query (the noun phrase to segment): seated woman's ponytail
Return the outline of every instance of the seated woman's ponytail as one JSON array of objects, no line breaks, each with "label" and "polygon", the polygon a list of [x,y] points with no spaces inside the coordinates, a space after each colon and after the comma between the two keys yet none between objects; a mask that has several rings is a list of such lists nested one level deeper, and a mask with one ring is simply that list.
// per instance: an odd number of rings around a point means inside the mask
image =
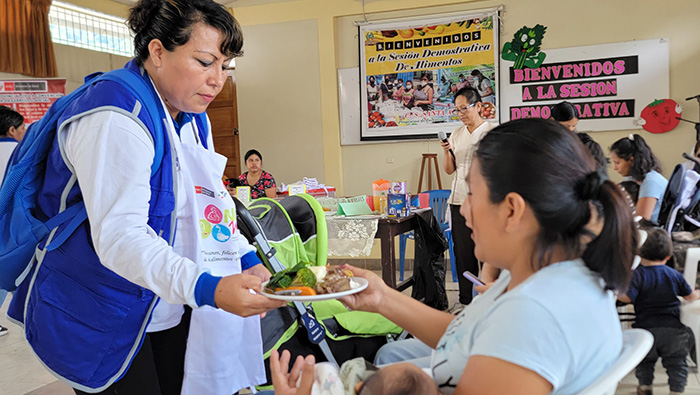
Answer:
[{"label": "seated woman's ponytail", "polygon": [[627,289],[631,273],[631,267],[638,243],[638,234],[633,220],[632,213],[622,192],[616,184],[609,180],[604,180],[601,184],[595,200],[599,202],[603,210],[599,215],[604,218],[604,224],[601,232],[586,246],[583,256],[583,260],[590,269],[600,274],[605,282],[607,289],[616,290],[623,292]]}]

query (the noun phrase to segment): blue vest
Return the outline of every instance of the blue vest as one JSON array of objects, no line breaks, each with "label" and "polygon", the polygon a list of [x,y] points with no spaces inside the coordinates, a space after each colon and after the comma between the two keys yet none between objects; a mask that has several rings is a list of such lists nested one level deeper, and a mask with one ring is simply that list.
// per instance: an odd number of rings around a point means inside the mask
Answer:
[{"label": "blue vest", "polygon": [[[25,335],[35,353],[49,371],[75,388],[88,392],[97,392],[103,390],[123,376],[143,342],[146,328],[158,299],[153,292],[130,282],[102,265],[93,247],[89,221],[84,221],[58,249],[37,254],[33,268],[17,289],[7,315],[25,328]],[[51,218],[59,212],[61,205],[68,207],[82,200],[81,191],[73,174],[64,162],[59,145],[63,137],[62,129],[71,122],[83,116],[99,111],[115,111],[129,116],[149,134],[157,150],[162,149],[162,159],[156,171],[152,172],[148,224],[157,234],[172,244],[175,227],[174,154],[166,126],[155,128],[155,122],[165,126],[165,114],[156,92],[147,80],[151,92],[141,92],[143,98],[151,95],[158,107],[157,118],[150,117],[144,107],[126,88],[113,81],[99,81],[90,87],[65,110],[48,158],[46,173],[37,203],[39,217]],[[205,143],[207,133],[205,115],[184,114],[188,120],[194,118]],[[132,59],[125,67],[148,80]],[[63,227],[59,227],[56,233],[60,234]]]}]

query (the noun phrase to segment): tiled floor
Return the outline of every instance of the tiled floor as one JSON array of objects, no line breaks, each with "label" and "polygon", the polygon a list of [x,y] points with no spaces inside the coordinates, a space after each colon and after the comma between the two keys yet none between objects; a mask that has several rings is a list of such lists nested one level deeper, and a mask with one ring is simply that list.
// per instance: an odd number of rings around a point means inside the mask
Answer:
[{"label": "tiled floor", "polygon": [[[9,327],[10,331],[8,335],[0,337],[0,395],[72,395],[73,391],[66,385],[58,381],[44,369],[38,360],[33,354],[23,337],[19,327],[13,324],[8,323],[5,314],[9,300],[0,309],[0,325]],[[667,377],[662,367],[657,366],[654,388],[654,395],[667,395],[669,391],[666,381]],[[637,382],[632,372],[621,383],[616,393],[618,395],[635,395]],[[697,373],[690,373],[685,394],[700,394],[700,380]],[[451,276],[448,275],[447,291],[451,307],[458,295],[456,284],[451,282]]]}]

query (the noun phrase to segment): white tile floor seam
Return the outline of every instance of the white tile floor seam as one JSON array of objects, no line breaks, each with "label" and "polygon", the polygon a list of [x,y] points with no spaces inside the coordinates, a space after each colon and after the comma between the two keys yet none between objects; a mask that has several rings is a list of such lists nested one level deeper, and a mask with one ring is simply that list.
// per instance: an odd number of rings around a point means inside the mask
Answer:
[{"label": "white tile floor seam", "polygon": [[[29,347],[22,334],[21,328],[8,322],[6,315],[7,307],[10,297],[0,308],[0,325],[8,327],[10,332],[5,336],[0,337],[0,395],[70,395],[74,392],[66,385],[60,382],[44,369]],[[669,395],[669,389],[666,382],[667,376],[660,363],[656,366],[654,385],[654,395]],[[632,371],[620,383],[615,395],[632,395],[636,394],[637,381]],[[700,394],[700,376],[696,373],[690,372],[685,394]],[[448,272],[446,287],[450,307],[457,300],[458,294],[457,284],[452,282],[451,274]],[[410,276],[411,272],[407,272],[405,276]]]}]

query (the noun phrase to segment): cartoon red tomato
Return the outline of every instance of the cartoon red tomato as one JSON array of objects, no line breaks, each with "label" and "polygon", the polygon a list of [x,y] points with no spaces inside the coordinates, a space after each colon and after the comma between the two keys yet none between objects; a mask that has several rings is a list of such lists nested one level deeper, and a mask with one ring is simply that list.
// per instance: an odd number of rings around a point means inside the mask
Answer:
[{"label": "cartoon red tomato", "polygon": [[679,123],[679,119],[681,116],[682,110],[682,106],[678,104],[673,100],[669,99],[659,99],[661,100],[656,100],[649,104],[642,110],[641,115],[642,121],[640,123],[644,129],[652,133],[660,134],[668,132],[676,127]]}]

